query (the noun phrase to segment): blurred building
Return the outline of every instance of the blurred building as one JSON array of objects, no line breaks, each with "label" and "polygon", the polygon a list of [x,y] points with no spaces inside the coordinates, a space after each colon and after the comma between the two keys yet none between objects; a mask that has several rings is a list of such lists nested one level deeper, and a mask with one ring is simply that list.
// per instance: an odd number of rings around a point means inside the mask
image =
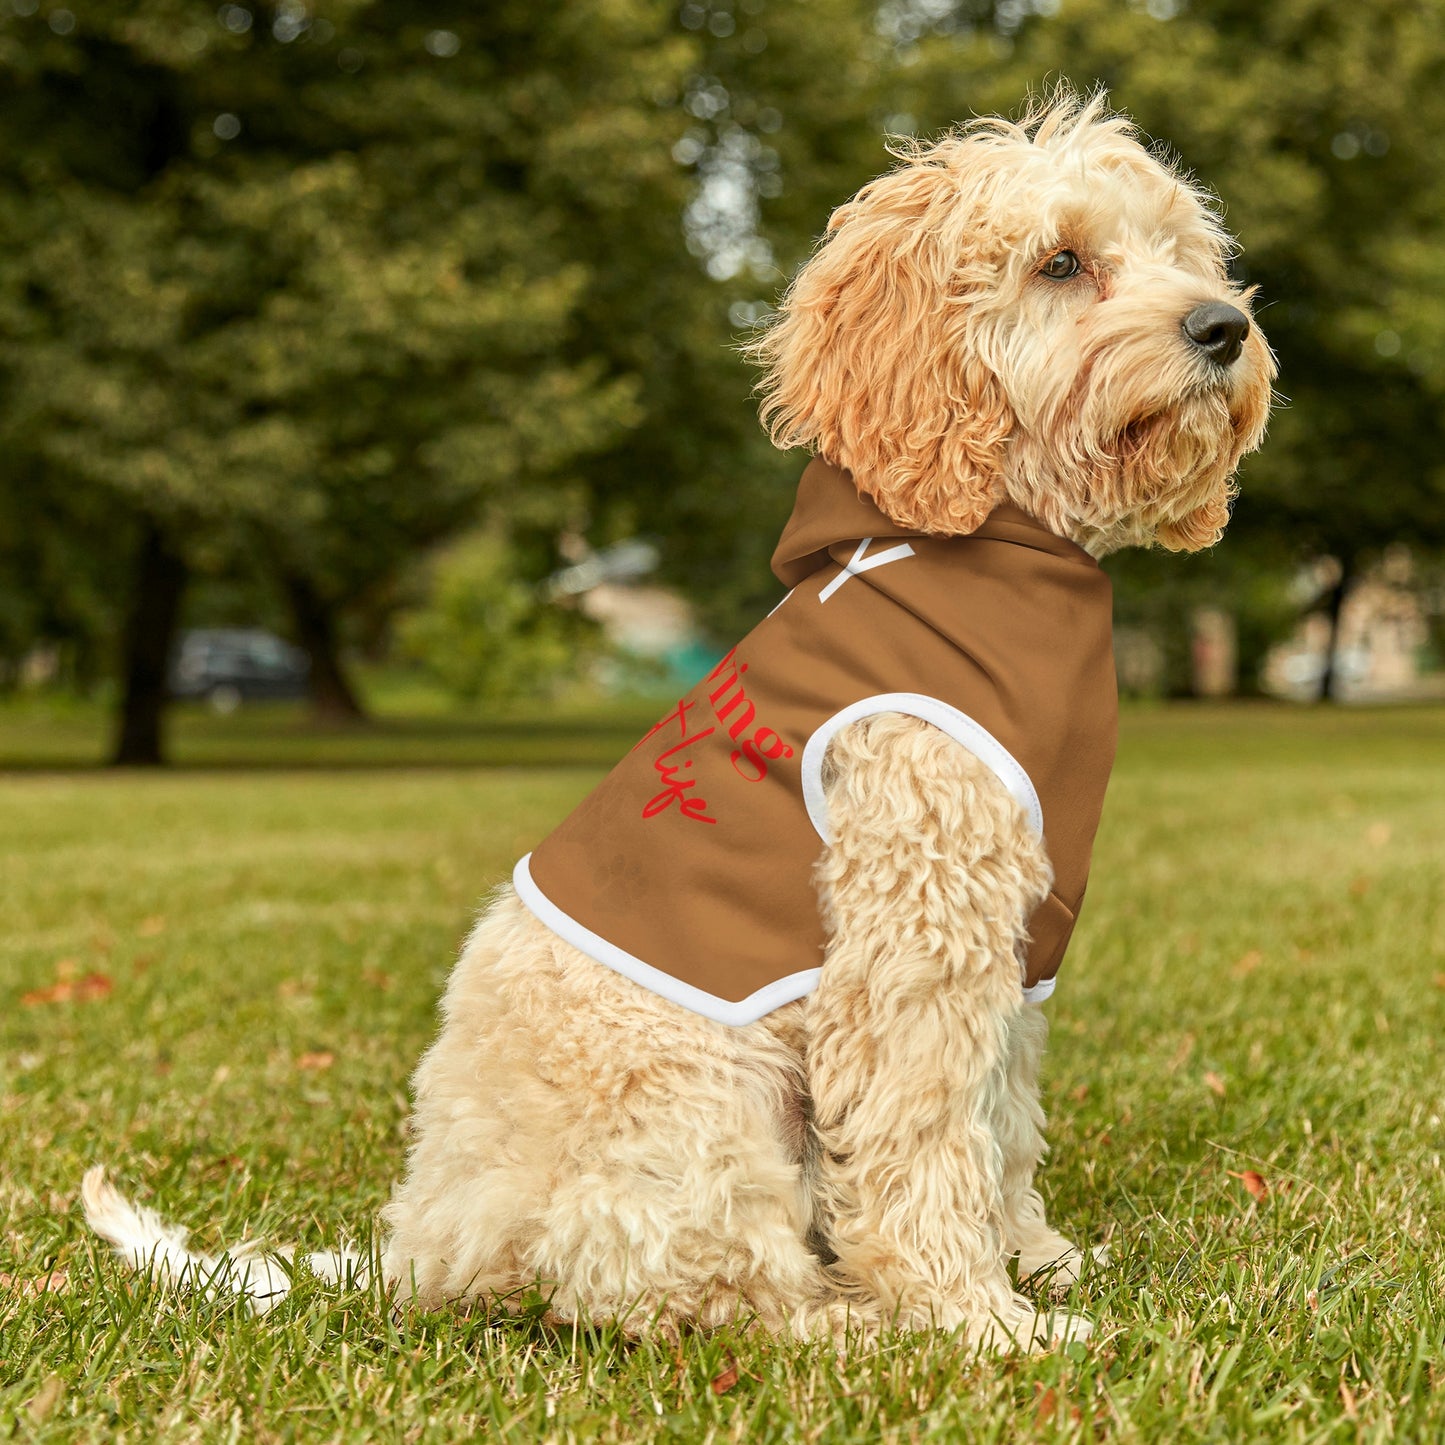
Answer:
[{"label": "blurred building", "polygon": [[[1416,584],[1408,548],[1389,549],[1379,567],[1351,586],[1342,605],[1335,648],[1335,697],[1346,702],[1381,702],[1445,696],[1445,673],[1427,670],[1430,632],[1425,599]],[[1319,696],[1331,639],[1330,618],[1325,610],[1314,610],[1303,616],[1292,637],[1269,653],[1260,677],[1264,690],[1278,697],[1311,701]],[[1329,575],[1328,562],[1305,578],[1302,583],[1316,596],[1333,585],[1337,574]]]},{"label": "blurred building", "polygon": [[682,690],[692,685],[718,657],[718,650],[707,642],[691,605],[678,593],[646,580],[656,568],[659,554],[653,544],[637,539],[629,539],[594,552],[577,547],[578,560],[550,576],[545,589],[553,599],[572,597],[584,613],[600,625],[611,647],[601,681],[618,690]]}]

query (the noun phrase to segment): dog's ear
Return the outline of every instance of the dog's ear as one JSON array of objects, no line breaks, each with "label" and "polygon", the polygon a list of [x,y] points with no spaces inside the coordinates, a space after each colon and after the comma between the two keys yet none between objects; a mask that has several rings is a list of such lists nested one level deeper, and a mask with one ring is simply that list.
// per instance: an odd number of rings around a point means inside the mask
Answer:
[{"label": "dog's ear", "polygon": [[981,356],[971,291],[993,282],[987,267],[970,276],[970,238],[960,202],[968,184],[965,167],[958,164],[969,143],[959,140],[937,146],[875,181],[834,214],[826,237],[794,279],[771,326],[747,350],[764,367],[762,416],[776,446],[807,446],[852,473],[861,489],[893,520],[922,531],[962,534],[975,530],[1003,498],[1002,459],[1014,422],[1000,383]]}]

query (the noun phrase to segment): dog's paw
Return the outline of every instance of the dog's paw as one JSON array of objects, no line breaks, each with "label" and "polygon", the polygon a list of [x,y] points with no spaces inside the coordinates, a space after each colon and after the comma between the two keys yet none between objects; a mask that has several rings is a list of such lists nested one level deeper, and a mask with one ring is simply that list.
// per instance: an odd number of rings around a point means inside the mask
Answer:
[{"label": "dog's paw", "polygon": [[1038,1353],[1088,1339],[1093,1329],[1092,1321],[1082,1315],[1061,1311],[1041,1311],[1028,1299],[1015,1295],[1010,1307],[993,1315],[986,1324],[970,1332],[969,1338],[978,1350],[1003,1353],[1018,1351]]},{"label": "dog's paw", "polygon": [[1060,1295],[1068,1292],[1084,1273],[1088,1261],[1098,1266],[1107,1263],[1110,1256],[1108,1246],[1103,1244],[1092,1247],[1086,1254],[1060,1236],[1049,1246],[1019,1252],[1018,1283]]},{"label": "dog's paw", "polygon": [[1037,1348],[1053,1348],[1088,1340],[1093,1333],[1094,1325],[1091,1319],[1081,1314],[1065,1311],[1053,1311],[1039,1317],[1039,1324],[1034,1336]]}]

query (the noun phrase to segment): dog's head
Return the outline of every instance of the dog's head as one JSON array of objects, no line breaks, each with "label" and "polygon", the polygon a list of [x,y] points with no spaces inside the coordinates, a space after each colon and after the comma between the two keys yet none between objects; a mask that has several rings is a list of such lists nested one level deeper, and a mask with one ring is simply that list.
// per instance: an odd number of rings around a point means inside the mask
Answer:
[{"label": "dog's head", "polygon": [[969,533],[1006,498],[1100,554],[1134,542],[1191,550],[1216,542],[1227,521],[1236,464],[1263,439],[1274,369],[1272,354],[1249,314],[1249,298],[1226,275],[1230,240],[1206,195],[1139,143],[1128,120],[1109,113],[1102,95],[1085,102],[1059,91],[1018,123],[981,119],[931,145],[909,145],[898,167],[868,185],[833,215],[824,241],[792,282],[773,323],[750,348],[764,367],[763,416],[777,445],[810,447],[853,473],[861,490],[899,523],[935,533]]}]

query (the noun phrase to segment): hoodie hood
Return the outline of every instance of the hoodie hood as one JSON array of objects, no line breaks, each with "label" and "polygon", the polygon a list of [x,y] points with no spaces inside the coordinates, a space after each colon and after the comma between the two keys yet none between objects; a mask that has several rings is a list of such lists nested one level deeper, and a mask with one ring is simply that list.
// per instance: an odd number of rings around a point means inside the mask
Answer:
[{"label": "hoodie hood", "polygon": [[928,534],[902,526],[888,518],[872,500],[860,494],[851,473],[820,458],[814,458],[802,474],[794,506],[771,561],[772,572],[785,587],[791,588],[831,561],[845,562],[854,545],[863,539],[914,538],[929,536],[935,541],[991,538],[1031,547],[1098,569],[1097,561],[1074,542],[1054,534],[1026,512],[1011,503],[1000,504],[978,530],[969,534]]}]

